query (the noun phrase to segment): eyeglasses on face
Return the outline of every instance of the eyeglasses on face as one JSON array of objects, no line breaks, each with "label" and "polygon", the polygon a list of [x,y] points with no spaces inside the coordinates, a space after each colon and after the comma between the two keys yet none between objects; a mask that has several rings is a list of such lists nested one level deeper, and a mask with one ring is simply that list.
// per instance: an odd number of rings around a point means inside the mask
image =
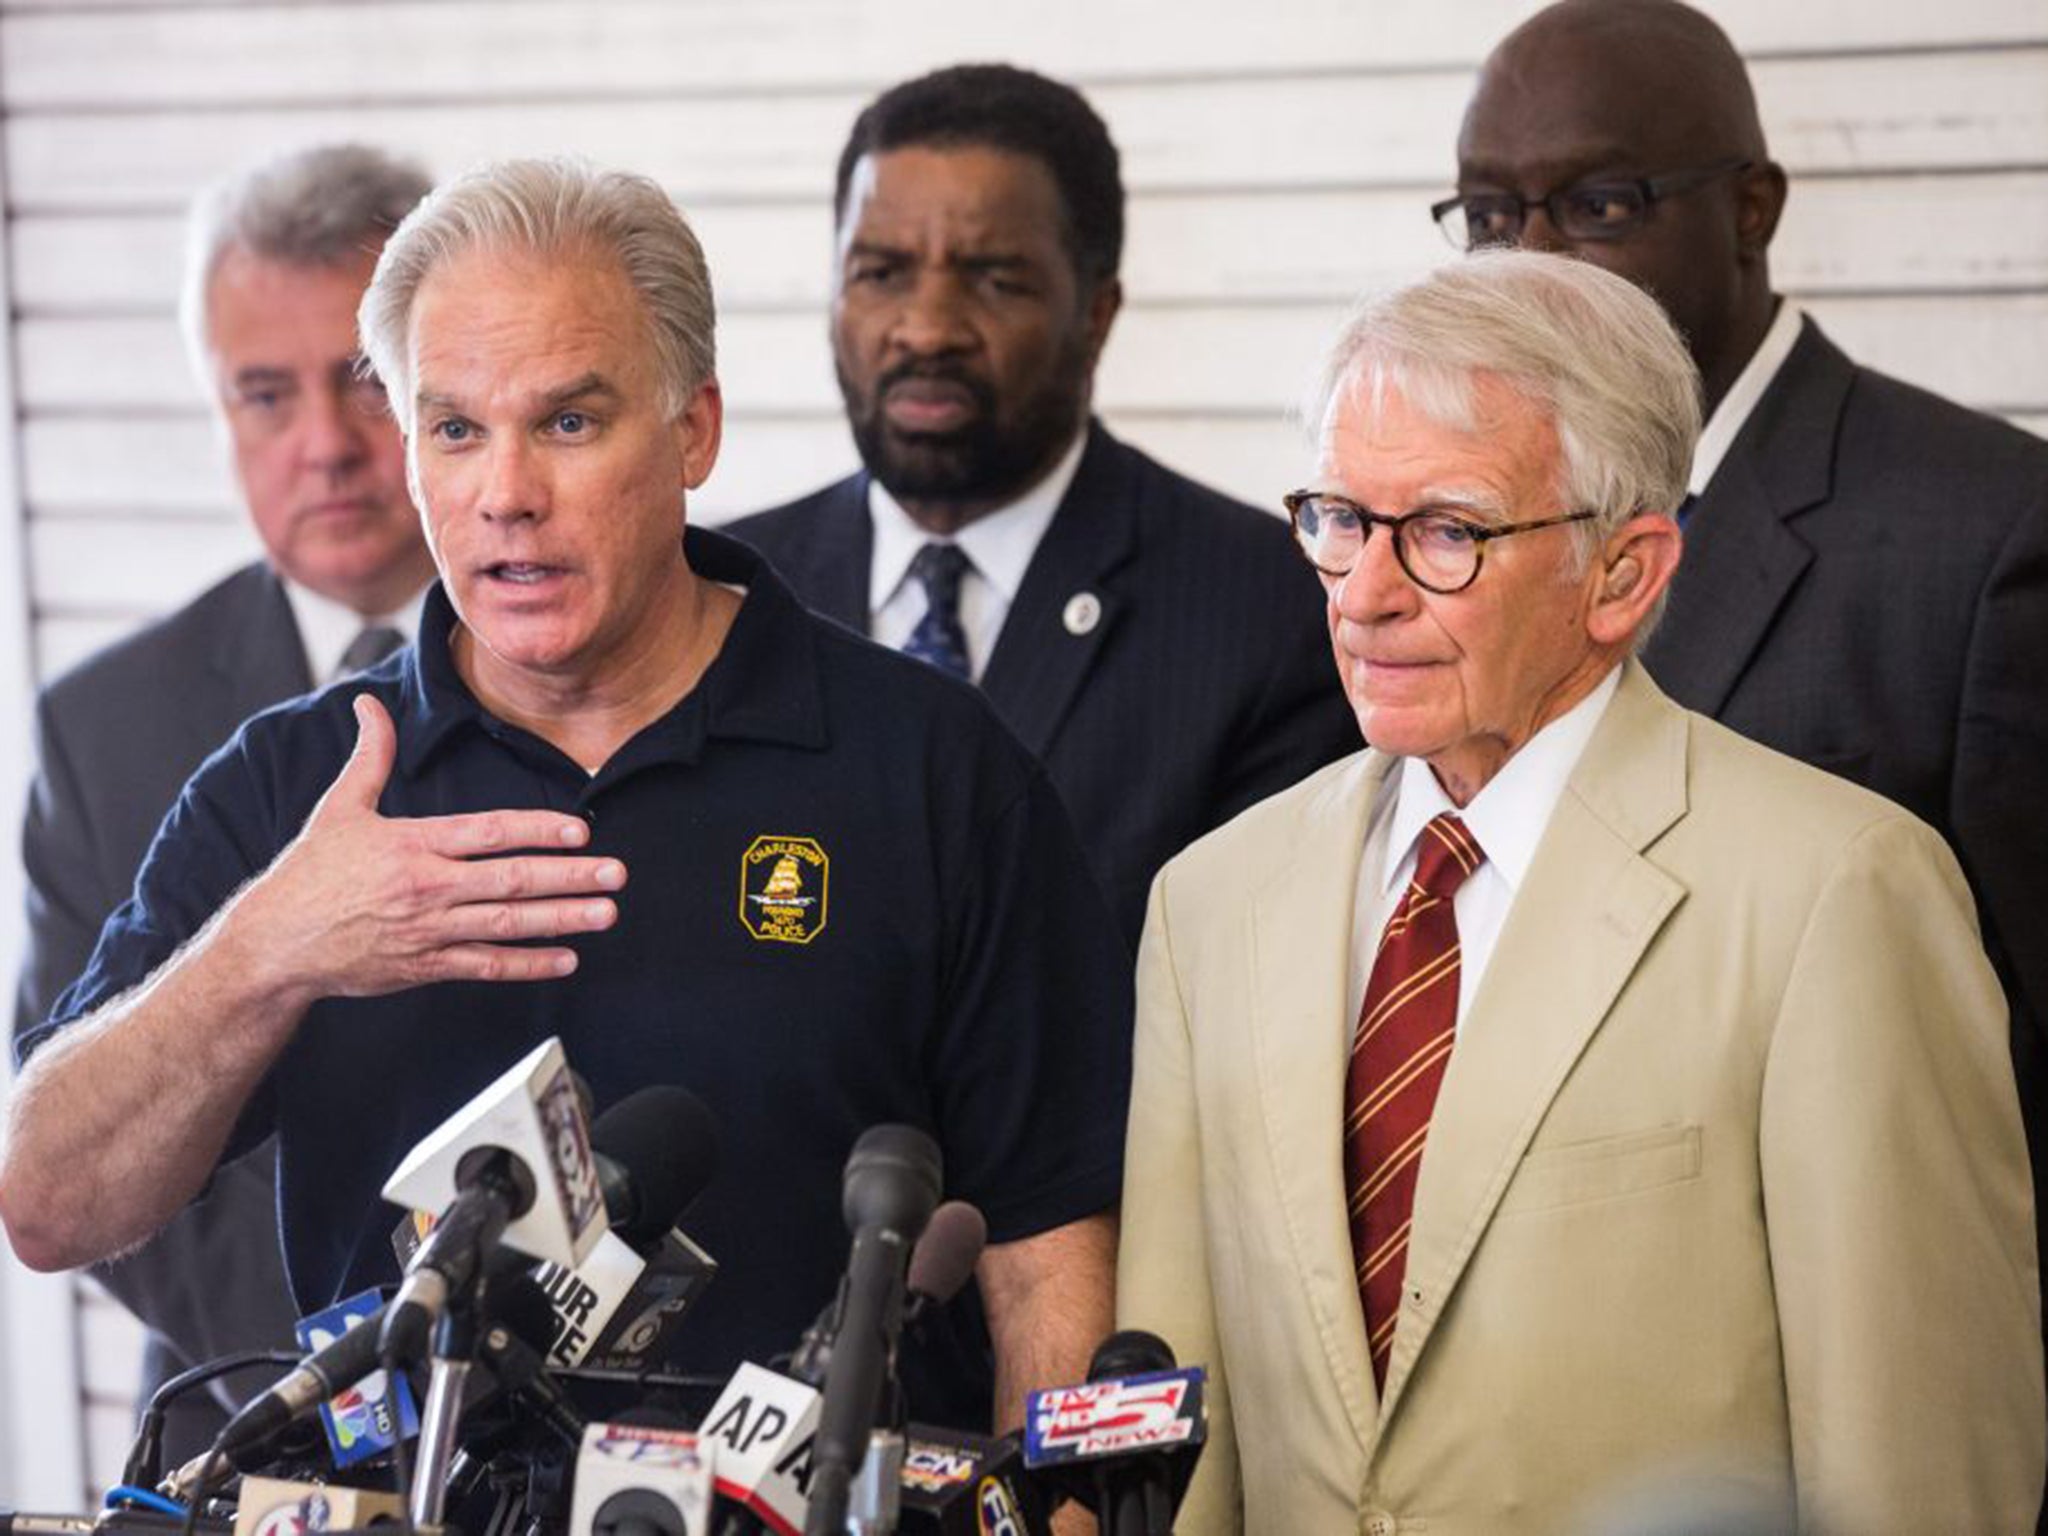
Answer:
[{"label": "eyeglasses on face", "polygon": [[1622,238],[1644,225],[1652,204],[1752,168],[1753,161],[1732,159],[1705,166],[1637,179],[1605,178],[1583,181],[1530,199],[1510,192],[1476,192],[1459,194],[1432,204],[1431,214],[1452,245],[1462,250],[1516,243],[1521,238],[1529,210],[1543,207],[1552,226],[1568,240],[1598,242]]},{"label": "eyeglasses on face", "polygon": [[1391,530],[1397,562],[1409,578],[1427,591],[1448,596],[1467,589],[1478,577],[1487,543],[1495,539],[1589,519],[1597,514],[1585,511],[1506,525],[1486,525],[1449,511],[1424,508],[1396,517],[1375,513],[1343,497],[1299,489],[1283,497],[1299,547],[1317,570],[1333,579],[1347,576],[1361,557],[1374,525]]}]

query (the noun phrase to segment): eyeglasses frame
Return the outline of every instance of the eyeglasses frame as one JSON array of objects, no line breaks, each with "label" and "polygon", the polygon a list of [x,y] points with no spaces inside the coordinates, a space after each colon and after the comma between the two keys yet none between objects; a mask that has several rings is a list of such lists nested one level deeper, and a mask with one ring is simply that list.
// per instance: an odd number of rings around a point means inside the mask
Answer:
[{"label": "eyeglasses frame", "polygon": [[[1336,571],[1320,563],[1309,553],[1300,525],[1301,507],[1311,500],[1339,503],[1359,516],[1366,528],[1360,547],[1361,558],[1369,542],[1372,526],[1388,527],[1395,557],[1404,574],[1421,589],[1444,597],[1468,590],[1476,581],[1483,567],[1486,547],[1493,539],[1591,519],[1598,515],[1590,510],[1499,526],[1481,524],[1446,508],[1422,507],[1396,517],[1374,512],[1345,497],[1303,488],[1282,496],[1296,544],[1315,571],[1339,581],[1356,569],[1356,563]],[[1405,526],[1426,517],[1448,519],[1466,528],[1475,542],[1473,572],[1463,583],[1447,588],[1423,579],[1409,564],[1402,532]]]},{"label": "eyeglasses frame", "polygon": [[[1519,239],[1531,209],[1543,207],[1553,226],[1562,231],[1562,222],[1556,201],[1570,194],[1601,188],[1626,188],[1637,193],[1644,201],[1644,219],[1657,202],[1698,188],[1724,176],[1741,174],[1753,169],[1758,162],[1748,159],[1730,159],[1703,166],[1641,178],[1591,176],[1551,189],[1537,199],[1510,192],[1475,194],[1457,193],[1430,206],[1431,217],[1455,248],[1464,250],[1510,244]],[[1445,215],[1465,204],[1474,194],[1518,203],[1515,236],[1493,241],[1461,243],[1444,223]],[[1641,221],[1608,233],[1566,236],[1575,240],[1602,242],[1622,239],[1641,227]]]}]

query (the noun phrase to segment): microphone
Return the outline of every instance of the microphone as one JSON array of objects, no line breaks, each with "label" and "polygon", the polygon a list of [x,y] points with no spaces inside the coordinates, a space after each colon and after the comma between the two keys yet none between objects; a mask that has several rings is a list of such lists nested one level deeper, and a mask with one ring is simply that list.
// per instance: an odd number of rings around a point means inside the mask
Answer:
[{"label": "microphone", "polygon": [[610,1370],[645,1370],[661,1363],[681,1319],[716,1274],[717,1262],[673,1225],[708,1185],[718,1166],[717,1120],[699,1097],[680,1087],[649,1087],[632,1094],[599,1117],[590,1131],[611,1226],[579,1266],[544,1265],[535,1272],[554,1309],[556,1324],[548,1350],[550,1365]]},{"label": "microphone", "polygon": [[740,1507],[728,1510],[719,1523],[720,1536],[734,1536],[764,1528],[783,1536],[795,1536],[803,1530],[812,1479],[813,1445],[822,1398],[814,1386],[750,1363],[741,1365],[701,1423],[700,1436],[714,1448],[715,1488],[721,1500]]},{"label": "microphone", "polygon": [[606,1207],[575,1081],[558,1040],[551,1038],[496,1080],[411,1151],[384,1186],[384,1198],[411,1208],[443,1212],[413,1257],[397,1295],[385,1312],[379,1346],[386,1361],[412,1361],[422,1356],[430,1328],[454,1299],[467,1293],[499,1243],[531,1256],[572,1266],[582,1261],[607,1228]]},{"label": "microphone", "polygon": [[1176,1368],[1173,1350],[1155,1335],[1132,1329],[1112,1335],[1094,1352],[1087,1385],[1036,1390],[1026,1402],[1024,1464],[1046,1481],[1049,1487],[1081,1501],[1096,1515],[1105,1536],[1171,1536],[1173,1519],[1205,1440],[1204,1372],[1201,1367]]},{"label": "microphone", "polygon": [[597,1117],[588,1133],[611,1230],[633,1249],[644,1252],[665,1235],[709,1184],[719,1165],[719,1127],[714,1113],[698,1095],[678,1085],[652,1085],[633,1092]]},{"label": "microphone", "polygon": [[1019,1435],[991,1438],[916,1424],[909,1426],[906,1455],[901,1471],[901,1531],[907,1536],[977,1536],[996,1531],[1008,1536],[1039,1536],[1048,1530],[1046,1500],[1035,1479],[1026,1475]]},{"label": "microphone", "polygon": [[587,1428],[576,1463],[569,1536],[705,1536],[709,1528],[712,1487],[711,1459],[695,1434],[638,1425],[598,1423]]},{"label": "microphone", "polygon": [[916,1331],[929,1316],[947,1305],[967,1284],[987,1243],[987,1223],[981,1212],[969,1202],[955,1200],[938,1205],[912,1252],[908,1268],[904,1328]]},{"label": "microphone", "polygon": [[544,1291],[530,1275],[516,1274],[493,1282],[487,1297],[490,1320],[478,1338],[478,1355],[507,1394],[532,1410],[571,1447],[580,1447],[588,1423],[547,1371],[541,1351],[554,1334],[555,1318]]},{"label": "microphone", "polygon": [[843,1212],[853,1238],[844,1283],[844,1306],[827,1373],[814,1450],[806,1536],[838,1536],[845,1523],[852,1476],[864,1459],[902,1323],[906,1272],[910,1250],[937,1206],[942,1182],[942,1152],[927,1134],[906,1125],[881,1125],[862,1133],[849,1158],[843,1180]]},{"label": "microphone", "polygon": [[[381,1296],[373,1289],[314,1314],[297,1326],[301,1343],[317,1347],[278,1382],[243,1407],[229,1421],[215,1443],[219,1452],[238,1468],[246,1469],[278,1433],[316,1408],[321,1408],[377,1370]],[[339,1426],[329,1416],[327,1428],[338,1459],[345,1452]],[[401,1415],[410,1407],[409,1388],[394,1385],[393,1394],[403,1391]],[[353,1460],[376,1453],[367,1449]],[[403,1378],[394,1373],[390,1379],[398,1384]],[[362,1427],[375,1428],[374,1417]]]},{"label": "microphone", "polygon": [[[911,1253],[906,1284],[904,1327],[913,1330],[954,1298],[970,1277],[986,1243],[987,1223],[977,1208],[965,1201],[950,1201],[938,1206]],[[843,1284],[807,1331],[788,1361],[788,1374],[816,1388],[824,1384],[841,1324],[846,1291]]]},{"label": "microphone", "polygon": [[240,1484],[232,1536],[279,1536],[293,1532],[308,1533],[335,1530],[360,1530],[381,1522],[397,1523],[401,1515],[401,1501],[393,1494],[350,1487],[289,1481],[262,1477],[245,1477]]}]

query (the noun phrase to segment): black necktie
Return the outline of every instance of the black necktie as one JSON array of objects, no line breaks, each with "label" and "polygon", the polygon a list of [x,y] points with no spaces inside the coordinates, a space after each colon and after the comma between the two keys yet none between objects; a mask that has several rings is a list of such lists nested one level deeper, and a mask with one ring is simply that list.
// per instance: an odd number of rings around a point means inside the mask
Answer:
[{"label": "black necktie", "polygon": [[903,647],[904,652],[963,679],[971,679],[966,639],[959,612],[960,585],[970,560],[957,545],[928,543],[916,555],[909,570],[924,589],[928,608]]}]

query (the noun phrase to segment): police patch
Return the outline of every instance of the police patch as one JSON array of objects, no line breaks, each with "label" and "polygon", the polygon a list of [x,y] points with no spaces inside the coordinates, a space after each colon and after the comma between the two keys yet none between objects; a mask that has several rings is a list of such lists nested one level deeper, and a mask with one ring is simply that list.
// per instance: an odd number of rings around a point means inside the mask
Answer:
[{"label": "police patch", "polygon": [[807,944],[826,926],[830,859],[813,837],[756,836],[742,858],[739,916],[747,931],[759,941]]}]

